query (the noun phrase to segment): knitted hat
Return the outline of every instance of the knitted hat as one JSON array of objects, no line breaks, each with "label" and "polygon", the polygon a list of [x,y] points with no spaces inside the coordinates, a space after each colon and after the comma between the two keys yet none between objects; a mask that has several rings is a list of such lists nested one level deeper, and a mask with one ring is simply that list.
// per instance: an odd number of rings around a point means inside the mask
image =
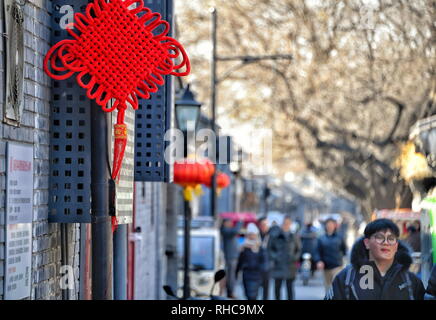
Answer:
[{"label": "knitted hat", "polygon": [[247,234],[254,234],[259,235],[259,230],[255,223],[249,223],[247,227]]}]

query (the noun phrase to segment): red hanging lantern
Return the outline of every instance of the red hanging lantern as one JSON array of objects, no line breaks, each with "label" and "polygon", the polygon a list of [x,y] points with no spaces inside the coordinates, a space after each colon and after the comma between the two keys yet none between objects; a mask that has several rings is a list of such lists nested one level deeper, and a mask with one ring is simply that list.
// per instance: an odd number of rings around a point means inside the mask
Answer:
[{"label": "red hanging lantern", "polygon": [[223,189],[227,188],[230,184],[231,182],[230,178],[227,174],[223,173],[219,173],[217,176],[217,186],[219,189]]},{"label": "red hanging lantern", "polygon": [[192,193],[194,192],[199,193],[198,187],[200,186],[200,172],[198,163],[187,159],[174,163],[174,183],[181,185],[184,189],[184,197],[186,201],[190,201],[193,197]]},{"label": "red hanging lantern", "polygon": [[181,161],[175,162],[174,167],[174,183],[178,184],[184,187],[184,194],[186,200],[191,200],[193,191],[197,194],[201,194],[201,184],[205,184],[209,181],[215,170],[215,167],[211,161],[207,159],[201,160],[197,162],[193,162],[193,160],[185,159]]},{"label": "red hanging lantern", "polygon": [[[222,189],[226,188],[230,185],[231,181],[229,176],[226,174],[222,172],[219,172],[216,177],[217,187],[218,189]],[[212,177],[210,177],[205,184],[207,187],[211,187],[212,183]]]},{"label": "red hanging lantern", "polygon": [[200,183],[206,185],[210,180],[212,175],[214,174],[215,170],[215,166],[211,160],[207,159],[204,159],[200,161],[200,165],[202,166],[201,172],[201,176]]},{"label": "red hanging lantern", "polygon": [[[170,29],[169,23],[161,19],[161,15],[152,11],[144,6],[143,0],[96,0],[86,6],[86,14],[76,13],[74,24],[69,26],[67,30],[74,39],[60,41],[49,50],[44,60],[44,71],[55,80],[65,80],[77,73],[77,81],[80,86],[87,90],[88,99],[93,99],[106,112],[118,111],[117,123],[115,127],[115,137],[114,160],[112,178],[116,180],[120,172],[127,142],[127,127],[124,123],[125,112],[129,104],[134,110],[138,110],[138,97],[148,99],[151,93],[158,92],[158,86],[164,85],[164,75],[184,76],[190,73],[190,64],[189,59],[183,47],[174,39],[167,36]],[[108,102],[114,98],[114,104],[108,107]],[[178,57],[182,61],[178,64],[173,62]],[[76,27],[76,31],[72,31],[72,27]],[[164,31],[158,32],[159,27]],[[184,67],[186,71],[179,71]],[[135,3],[136,7],[132,8]]]},{"label": "red hanging lantern", "polygon": [[217,194],[220,195],[222,190],[223,189],[227,188],[230,184],[230,178],[227,174],[223,173],[219,173],[217,176]]},{"label": "red hanging lantern", "polygon": [[174,163],[174,183],[179,184],[185,187],[188,186],[194,186],[197,184],[199,179],[198,174],[198,170],[197,163],[189,160],[184,159],[184,160]]},{"label": "red hanging lantern", "polygon": [[174,182],[182,185],[187,184],[191,185],[202,184],[207,184],[213,174],[215,170],[215,166],[213,164],[210,160],[201,160],[197,162],[193,162],[192,160],[185,159],[181,161],[175,162],[174,167]]}]

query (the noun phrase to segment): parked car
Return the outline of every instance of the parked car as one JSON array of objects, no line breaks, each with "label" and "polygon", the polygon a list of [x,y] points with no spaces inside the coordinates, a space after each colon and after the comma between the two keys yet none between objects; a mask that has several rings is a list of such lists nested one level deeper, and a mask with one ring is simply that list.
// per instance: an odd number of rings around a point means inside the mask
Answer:
[{"label": "parked car", "polygon": [[[191,236],[191,256],[190,261],[191,265],[190,278],[191,295],[197,297],[209,296],[209,291],[213,284],[215,271],[224,268],[224,260],[220,246],[220,233],[213,223],[207,223],[206,219],[203,223],[194,220],[192,223]],[[179,273],[178,275],[179,291],[183,291],[183,266],[184,236],[182,227],[178,229],[178,245],[177,250],[179,258]],[[214,286],[213,295],[219,295],[219,286]]]}]

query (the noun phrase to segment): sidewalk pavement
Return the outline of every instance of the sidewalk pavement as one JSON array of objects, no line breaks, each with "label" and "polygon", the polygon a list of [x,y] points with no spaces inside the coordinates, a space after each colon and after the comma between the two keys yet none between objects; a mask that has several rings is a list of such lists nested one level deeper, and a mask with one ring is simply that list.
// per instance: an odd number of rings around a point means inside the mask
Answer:
[{"label": "sidewalk pavement", "polygon": [[[310,280],[307,286],[303,286],[302,280],[298,276],[294,283],[294,292],[296,300],[323,300],[325,295],[325,291],[323,281],[323,276],[322,271],[316,271],[314,277],[310,279]],[[242,281],[239,280],[235,288],[235,295],[238,299],[245,300],[244,290],[242,285]],[[272,279],[270,282],[269,295],[269,299],[272,300],[274,299],[274,282]],[[287,294],[285,284],[283,284],[281,293],[282,299],[286,298]],[[261,289],[259,295],[259,300],[261,297]]]}]

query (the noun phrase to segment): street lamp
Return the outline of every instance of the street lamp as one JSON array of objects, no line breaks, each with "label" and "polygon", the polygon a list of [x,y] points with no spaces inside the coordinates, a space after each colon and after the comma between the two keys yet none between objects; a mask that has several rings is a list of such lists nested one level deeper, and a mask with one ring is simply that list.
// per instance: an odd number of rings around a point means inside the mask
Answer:
[{"label": "street lamp", "polygon": [[[201,108],[202,104],[194,99],[196,98],[190,88],[189,84],[184,91],[182,97],[176,101],[176,120],[178,128],[184,133],[187,133],[190,128],[190,124],[194,124],[194,130],[196,129],[201,112]],[[185,151],[185,158],[187,155],[187,151]]]},{"label": "street lamp", "polygon": [[[294,59],[292,54],[284,54],[262,55],[253,56],[249,55],[243,56],[224,56],[218,55],[217,49],[218,47],[218,13],[216,8],[211,8],[212,22],[212,46],[211,81],[211,100],[212,122],[211,128],[216,137],[218,136],[216,127],[217,119],[217,97],[218,85],[223,81],[229,78],[230,75],[237,70],[245,66],[262,61],[269,61],[288,60],[292,61]],[[217,198],[216,191],[217,187],[216,182],[216,172],[212,175],[211,184],[211,216],[215,218],[217,209]],[[223,77],[218,78],[217,69],[217,63],[220,61],[239,61],[240,63],[225,73]],[[218,163],[217,154],[216,151],[212,159],[214,163]],[[215,145],[218,146],[218,140]]]},{"label": "street lamp", "polygon": [[[176,111],[176,120],[178,128],[184,133],[184,158],[186,159],[188,155],[188,131],[192,130],[195,132],[200,116],[201,103],[195,100],[194,94],[191,92],[189,84],[180,99],[176,101],[175,107]],[[189,275],[190,269],[190,245],[191,239],[190,235],[191,221],[191,209],[189,201],[185,199],[184,202],[184,275],[183,298],[187,300],[190,296],[190,279]]]}]

